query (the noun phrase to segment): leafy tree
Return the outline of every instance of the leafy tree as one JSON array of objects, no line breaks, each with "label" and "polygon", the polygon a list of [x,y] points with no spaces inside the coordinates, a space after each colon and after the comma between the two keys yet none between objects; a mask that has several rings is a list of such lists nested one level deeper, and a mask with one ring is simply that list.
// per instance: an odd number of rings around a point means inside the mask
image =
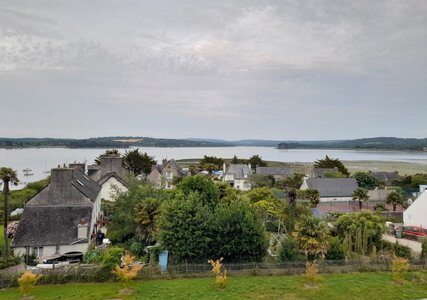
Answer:
[{"label": "leafy tree", "polygon": [[393,206],[393,211],[396,211],[396,206],[399,205],[403,205],[405,201],[405,200],[402,194],[396,191],[393,191],[387,195],[386,198],[386,203],[388,204],[392,204]]},{"label": "leafy tree", "polygon": [[219,200],[219,196],[220,196],[218,188],[213,181],[213,180],[205,176],[198,175],[196,176],[192,176],[184,177],[177,185],[177,190],[181,191],[186,197],[191,193],[195,192],[199,194],[203,205],[209,204],[212,208],[216,206]]},{"label": "leafy tree", "polygon": [[330,240],[329,249],[325,257],[326,259],[335,260],[342,260],[346,258],[346,253],[345,248],[342,241],[341,241],[339,237],[332,237]]},{"label": "leafy tree", "polygon": [[358,201],[359,203],[359,208],[361,211],[362,207],[362,204],[368,201],[369,199],[368,192],[366,189],[358,187],[353,193],[352,196],[353,201]]},{"label": "leafy tree", "polygon": [[[382,235],[384,228],[384,219],[380,216],[369,211],[364,211],[360,212],[350,213],[340,215],[335,223],[335,231],[342,241],[347,237],[353,237],[353,241],[358,234],[359,233],[365,233],[365,237],[368,242],[367,248],[371,250],[373,246],[379,247],[381,243]],[[347,250],[354,251],[354,244]]]},{"label": "leafy tree", "polygon": [[207,156],[205,155],[204,157],[199,163],[200,168],[205,168],[203,167],[207,164],[211,164],[214,165],[214,170],[219,170],[223,168],[224,160],[221,158],[220,158],[213,156]]},{"label": "leafy tree", "polygon": [[256,174],[251,174],[249,177],[249,179],[251,183],[252,188],[267,187],[271,188],[272,187],[273,187],[275,183],[275,179],[273,175],[268,175],[258,174],[254,173]]},{"label": "leafy tree", "polygon": [[252,169],[256,169],[257,166],[263,167],[267,166],[267,163],[263,160],[262,159],[259,155],[254,155],[249,158],[249,164],[250,164]]},{"label": "leafy tree", "polygon": [[[114,198],[115,202],[107,202],[103,203],[103,209],[107,214],[110,221],[107,236],[114,242],[124,243],[134,238],[136,233],[140,236],[140,232],[137,232],[137,228],[142,225],[139,223],[140,217],[136,218],[137,213],[141,212],[140,208],[144,207],[146,199],[155,198],[162,202],[168,198],[168,193],[162,190],[158,190],[148,183],[142,183],[134,180],[130,182],[128,191],[124,192],[117,192]],[[139,204],[143,205],[137,209],[136,208]]]},{"label": "leafy tree", "polygon": [[322,159],[315,161],[314,166],[316,168],[337,168],[339,172],[340,172],[346,176],[349,176],[349,171],[339,159],[336,159],[330,158],[327,154],[324,159]]},{"label": "leafy tree", "polygon": [[375,178],[372,174],[364,172],[356,172],[351,176],[355,178],[357,182],[359,187],[369,190],[375,189],[375,188],[379,186],[380,183],[377,178]]},{"label": "leafy tree", "polygon": [[292,230],[294,225],[295,213],[296,202],[297,196],[297,192],[301,186],[303,182],[303,178],[302,175],[298,174],[294,174],[293,176],[288,177],[282,181],[283,186],[287,194],[287,196],[289,203],[289,229]]},{"label": "leafy tree", "polygon": [[154,244],[158,230],[157,220],[160,214],[160,207],[162,202],[157,198],[149,197],[140,202],[136,205],[135,210],[136,233],[139,239],[143,241],[145,245],[150,245]]},{"label": "leafy tree", "polygon": [[160,231],[160,239],[162,246],[172,252],[180,261],[202,261],[209,257],[210,250],[210,241],[211,243],[209,220],[211,215],[209,209],[202,204],[201,195],[193,192],[187,195],[181,193],[177,194],[174,198],[164,203],[162,209],[162,214],[159,221]]},{"label": "leafy tree", "polygon": [[211,257],[217,258],[222,257],[227,261],[239,262],[244,261],[260,261],[265,256],[268,244],[264,223],[251,205],[245,201],[236,201],[229,203],[221,203],[215,211],[211,224]]},{"label": "leafy tree", "polygon": [[305,254],[306,257],[310,259],[321,258],[327,253],[329,246],[330,231],[325,221],[322,220],[313,216],[303,216],[297,223],[293,235],[298,244],[300,251]]},{"label": "leafy tree", "polygon": [[10,195],[9,184],[11,183],[16,185],[19,181],[16,171],[10,168],[9,168],[4,167],[0,169],[0,179],[3,183],[3,192],[2,190],[3,198],[4,221],[3,227],[4,225],[4,256],[6,261],[9,256],[9,249],[7,233],[8,217],[9,213],[8,208],[9,193]]},{"label": "leafy tree", "polygon": [[305,197],[310,201],[311,207],[316,208],[318,204],[320,201],[320,192],[316,189],[308,189],[304,191],[304,193]]},{"label": "leafy tree", "polygon": [[123,160],[124,168],[129,171],[136,175],[144,174],[147,175],[151,172],[152,166],[156,164],[154,157],[150,156],[146,153],[140,153],[138,148],[128,151],[126,151]]},{"label": "leafy tree", "polygon": [[211,163],[207,163],[203,165],[202,168],[204,170],[208,171],[210,175],[211,174],[212,174],[213,171],[217,169],[217,166],[215,164]]}]

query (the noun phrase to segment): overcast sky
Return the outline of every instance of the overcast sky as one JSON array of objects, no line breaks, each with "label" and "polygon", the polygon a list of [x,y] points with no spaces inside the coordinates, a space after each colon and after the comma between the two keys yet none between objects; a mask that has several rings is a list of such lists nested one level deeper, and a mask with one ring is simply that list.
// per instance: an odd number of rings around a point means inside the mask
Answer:
[{"label": "overcast sky", "polygon": [[232,139],[251,138],[289,140],[337,139],[380,136],[427,137],[427,0],[305,1],[298,0],[258,1],[172,1],[76,0],[68,1],[0,0],[0,137],[84,137],[124,135],[176,138],[200,137]]}]

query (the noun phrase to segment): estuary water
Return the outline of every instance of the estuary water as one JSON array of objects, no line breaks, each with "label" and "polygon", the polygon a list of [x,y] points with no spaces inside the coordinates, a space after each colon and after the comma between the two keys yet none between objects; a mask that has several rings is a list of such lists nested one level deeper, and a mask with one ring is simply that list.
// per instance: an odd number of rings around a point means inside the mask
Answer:
[{"label": "estuary water", "polygon": [[[214,156],[225,158],[232,158],[235,154],[240,158],[248,158],[255,154],[260,155],[264,160],[286,162],[312,162],[327,155],[334,158],[338,158],[344,161],[399,161],[425,163],[427,166],[427,152],[393,151],[340,150],[334,149],[297,149],[283,150],[267,147],[206,147],[172,148],[146,147],[148,148],[138,148],[143,152],[147,152],[150,156],[154,156],[156,160],[160,161],[164,158],[173,159],[181,159],[200,158],[205,155]],[[88,148],[80,149],[58,148],[26,148],[24,149],[0,149],[0,167],[10,167],[18,171],[18,175],[22,182],[22,184],[42,179],[48,176],[47,171],[59,165],[75,162],[85,162],[88,164],[92,164],[97,156],[103,153],[107,149],[98,149]],[[34,175],[25,176],[23,169],[32,169],[26,173]],[[120,153],[124,153],[126,149],[119,149]]]}]

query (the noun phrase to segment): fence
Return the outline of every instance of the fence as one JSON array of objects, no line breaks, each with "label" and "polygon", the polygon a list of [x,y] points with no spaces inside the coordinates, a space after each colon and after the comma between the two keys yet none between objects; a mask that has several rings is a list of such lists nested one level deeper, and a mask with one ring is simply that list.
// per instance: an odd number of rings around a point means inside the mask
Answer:
[{"label": "fence", "polygon": [[[112,274],[107,272],[96,266],[82,266],[65,269],[43,270],[37,273],[43,274],[38,284],[60,284],[72,282],[102,282],[114,280]],[[255,263],[223,264],[227,271],[227,275],[232,276],[252,275],[254,276],[261,275],[265,276],[270,275],[297,275],[305,272],[305,261],[298,261],[296,262],[274,263]],[[350,260],[323,260],[319,261],[319,272],[324,274],[333,273],[365,272],[390,271],[392,263],[390,258],[361,258]],[[181,264],[169,266],[166,271],[162,272],[158,266],[145,266],[137,278],[143,280],[160,279],[167,279],[189,277],[206,277],[213,276],[210,264]],[[0,289],[4,288],[17,286],[17,278],[20,274],[0,274]],[[412,260],[410,263],[412,269],[427,269],[427,260]]]}]

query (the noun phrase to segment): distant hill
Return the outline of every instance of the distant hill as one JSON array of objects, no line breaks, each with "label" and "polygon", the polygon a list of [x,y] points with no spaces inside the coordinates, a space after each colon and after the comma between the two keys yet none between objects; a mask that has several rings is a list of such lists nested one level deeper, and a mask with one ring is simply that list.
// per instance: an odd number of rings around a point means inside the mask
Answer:
[{"label": "distant hill", "polygon": [[311,149],[361,149],[384,150],[408,150],[427,151],[427,138],[420,139],[410,138],[379,137],[368,138],[349,140],[323,141],[282,142],[277,145],[277,149],[304,149],[302,148]]},{"label": "distant hill", "polygon": [[233,147],[237,146],[258,147],[275,147],[279,149],[366,149],[389,150],[406,150],[427,151],[427,138],[422,139],[408,138],[380,137],[348,140],[308,141],[289,141],[267,140],[249,139],[233,141],[229,141],[218,139],[188,138],[190,139],[169,139],[146,137],[132,137],[116,136],[114,137],[100,137],[84,139],[39,138],[0,138],[0,148],[18,148],[41,147],[91,148],[117,148],[140,147]]}]

